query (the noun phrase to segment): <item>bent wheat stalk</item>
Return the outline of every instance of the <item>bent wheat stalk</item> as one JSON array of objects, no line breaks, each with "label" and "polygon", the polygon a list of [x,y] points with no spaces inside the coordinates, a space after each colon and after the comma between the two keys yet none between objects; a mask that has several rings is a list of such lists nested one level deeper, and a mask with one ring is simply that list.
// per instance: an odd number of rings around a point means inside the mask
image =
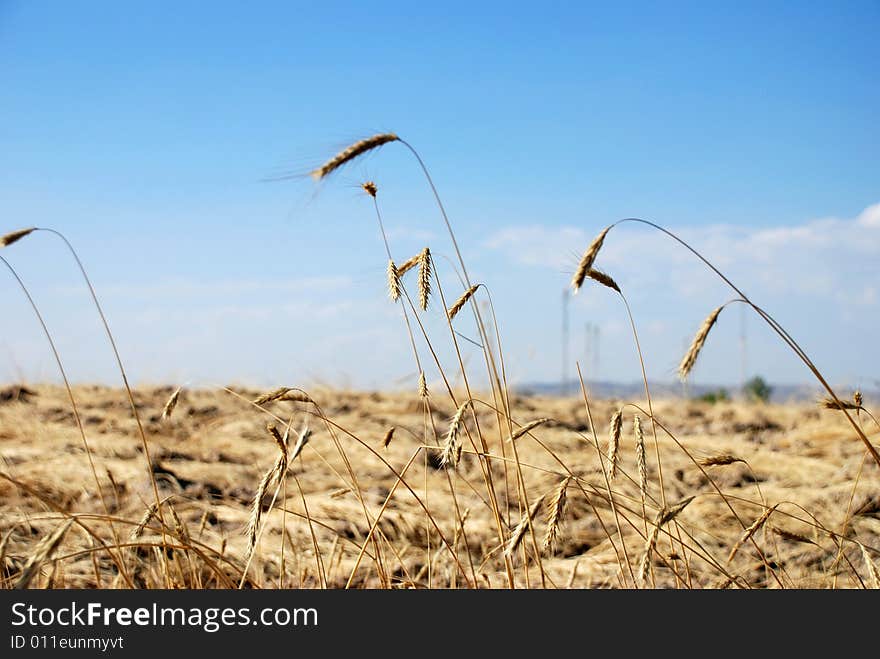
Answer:
[{"label": "bent wheat stalk", "polygon": [[842,403],[840,399],[816,366],[800,346],[782,326],[768,313],[756,304],[739,288],[703,255],[680,237],[660,225],[650,221],[635,217],[621,219],[604,229],[591,244],[584,256],[572,284],[573,288],[579,288],[600,249],[610,229],[627,222],[640,223],[658,230],[671,238],[693,254],[730,287],[747,304],[752,308],[795,353],[824,388],[835,403],[839,405],[846,418],[875,461],[880,465],[880,454],[868,438],[863,430]]}]

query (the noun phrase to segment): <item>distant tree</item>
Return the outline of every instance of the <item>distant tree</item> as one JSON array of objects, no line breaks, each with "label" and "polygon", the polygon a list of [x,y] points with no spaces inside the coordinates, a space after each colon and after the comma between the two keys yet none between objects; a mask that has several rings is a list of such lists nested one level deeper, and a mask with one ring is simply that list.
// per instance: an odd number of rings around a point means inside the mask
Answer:
[{"label": "distant tree", "polygon": [[755,376],[746,382],[743,387],[743,392],[748,399],[755,401],[768,402],[772,394],[773,389],[761,376]]},{"label": "distant tree", "polygon": [[698,397],[698,400],[712,404],[729,401],[730,397],[728,391],[723,388],[719,388],[719,389],[707,392]]}]

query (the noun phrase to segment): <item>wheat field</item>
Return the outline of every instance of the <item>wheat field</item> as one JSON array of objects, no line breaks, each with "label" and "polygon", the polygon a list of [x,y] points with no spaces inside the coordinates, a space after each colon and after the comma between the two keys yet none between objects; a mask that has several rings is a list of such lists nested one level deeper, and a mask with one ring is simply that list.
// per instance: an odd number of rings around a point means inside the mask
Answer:
[{"label": "wheat field", "polygon": [[[384,240],[375,251],[387,261],[388,304],[398,305],[419,382],[410,389],[364,392],[283,386],[269,392],[232,387],[129,387],[122,356],[116,353],[124,388],[69,385],[61,354],[54,352],[64,385],[10,385],[0,393],[0,582],[7,588],[799,588],[880,588],[880,456],[875,445],[880,427],[860,393],[835,391],[788,331],[680,238],[645,220],[630,217],[604,228],[585,249],[571,280],[572,290],[598,285],[627,301],[612,274],[599,270],[602,248],[620,222],[638,222],[658,230],[658,240],[672,238],[730,286],[733,298],[709,313],[681,360],[679,376],[686,380],[727,304],[745,304],[802,362],[824,398],[813,403],[712,402],[654,397],[644,376],[644,396],[636,400],[600,400],[581,379],[581,394],[564,398],[521,395],[508,385],[499,326],[490,299],[491,282],[471,283],[450,222],[428,170],[413,147],[390,132],[357,142],[312,171],[321,181],[363,154],[398,143],[411,152],[433,194],[458,261],[459,283],[441,280],[429,245],[417,254],[396,255],[382,227],[381,186],[365,181]],[[471,313],[479,333],[482,364],[465,365],[454,325],[463,313]],[[72,245],[52,228],[14,230],[0,239],[4,251],[36,231],[49,231],[65,242],[81,270],[115,351],[114,334]],[[445,316],[446,333],[430,335],[420,317],[429,309]],[[457,358],[442,364],[436,348],[451,346]],[[28,288],[0,252],[0,258],[29,299]],[[52,331],[43,324],[48,345],[55,351]],[[632,323],[634,348],[640,353],[637,325]],[[440,376],[428,381],[427,365]]]}]

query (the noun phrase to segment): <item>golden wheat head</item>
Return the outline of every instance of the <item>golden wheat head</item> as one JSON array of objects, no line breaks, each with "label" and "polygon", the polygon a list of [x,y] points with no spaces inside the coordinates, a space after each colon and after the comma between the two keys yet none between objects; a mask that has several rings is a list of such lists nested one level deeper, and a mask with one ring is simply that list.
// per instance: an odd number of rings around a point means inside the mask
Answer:
[{"label": "golden wheat head", "polygon": [[564,515],[567,497],[567,489],[573,477],[569,476],[563,479],[555,490],[547,506],[547,527],[543,541],[542,549],[545,553],[552,551],[559,538],[561,525]]},{"label": "golden wheat head", "polygon": [[527,434],[537,427],[550,421],[550,418],[541,418],[527,423],[512,433],[508,439],[511,442],[516,440]]},{"label": "golden wheat head", "polygon": [[633,423],[636,446],[637,467],[639,478],[639,487],[642,500],[644,502],[647,496],[648,475],[647,472],[647,462],[644,436],[640,416],[635,414]]},{"label": "golden wheat head", "polygon": [[164,420],[169,420],[178,403],[182,387],[178,386],[164,405],[161,417]]},{"label": "golden wheat head", "polygon": [[546,496],[542,495],[534,502],[526,515],[524,515],[513,532],[505,549],[505,555],[510,556],[514,553],[521,543],[529,527],[531,522],[535,517],[541,506]]},{"label": "golden wheat head", "polygon": [[44,537],[37,546],[34,552],[30,557],[23,568],[21,574],[14,587],[16,589],[25,589],[29,584],[37,573],[42,563],[49,559],[61,543],[64,537],[75,520],[72,516],[63,522],[50,534]]},{"label": "golden wheat head", "polygon": [[399,271],[393,260],[389,259],[387,270],[387,275],[389,296],[392,301],[397,302],[401,294],[401,287]]},{"label": "golden wheat head", "polygon": [[430,293],[431,261],[431,256],[429,248],[425,247],[421,253],[419,259],[419,278],[418,283],[419,303],[423,311],[427,310]]},{"label": "golden wheat head", "polygon": [[598,254],[604,242],[606,236],[611,227],[606,227],[590,244],[584,253],[579,263],[571,282],[571,287],[576,294],[580,289]]},{"label": "golden wheat head", "polygon": [[619,450],[622,427],[622,410],[618,410],[612,417],[609,426],[609,442],[607,455],[610,466],[609,477],[614,480],[617,472],[619,461]]},{"label": "golden wheat head", "polygon": [[394,133],[388,133],[384,134],[378,134],[355,143],[340,152],[320,167],[311,172],[312,179],[320,180],[326,177],[336,170],[358,157],[370,151],[390,142],[396,141],[399,139]]},{"label": "golden wheat head", "polygon": [[742,546],[764,525],[778,505],[766,508],[762,514],[748,527],[746,528],[741,536],[734,545],[731,550],[728,557],[728,562],[732,561]]},{"label": "golden wheat head", "polygon": [[462,448],[459,436],[464,414],[471,401],[466,399],[458,408],[450,423],[441,453],[440,462],[441,467],[449,466],[456,467],[460,459]]},{"label": "golden wheat head", "polygon": [[621,289],[611,276],[598,270],[591,268],[587,273],[588,277],[607,287],[612,289],[621,294]]},{"label": "golden wheat head", "polygon": [[25,237],[37,229],[34,227],[18,230],[8,233],[0,237],[0,247],[5,247],[10,245]]},{"label": "golden wheat head", "polygon": [[651,556],[655,552],[661,528],[674,519],[681,513],[695,497],[691,496],[669,507],[665,507],[660,510],[655,519],[652,531],[646,541],[643,557],[638,572],[638,580],[645,584],[651,563]]},{"label": "golden wheat head", "polygon": [[734,455],[726,454],[719,454],[703,458],[698,461],[700,465],[704,467],[715,466],[723,466],[746,461]]},{"label": "golden wheat head", "polygon": [[721,306],[712,311],[707,317],[695,335],[688,350],[684,356],[678,368],[678,372],[680,379],[685,380],[693,368],[710,332],[724,306]]},{"label": "golden wheat head", "polygon": [[398,275],[401,277],[407,272],[419,264],[421,257],[421,252],[411,257],[401,264],[397,266],[398,271]]},{"label": "golden wheat head", "polygon": [[450,307],[447,313],[450,321],[458,314],[471,298],[480,286],[482,284],[476,284],[471,286],[468,290],[464,292],[460,298]]}]

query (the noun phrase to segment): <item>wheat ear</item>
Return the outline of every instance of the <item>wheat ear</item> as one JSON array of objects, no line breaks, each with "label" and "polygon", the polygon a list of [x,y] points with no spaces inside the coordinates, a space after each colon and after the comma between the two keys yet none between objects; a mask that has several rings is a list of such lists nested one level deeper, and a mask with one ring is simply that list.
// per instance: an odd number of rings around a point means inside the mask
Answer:
[{"label": "wheat ear", "polygon": [[524,515],[511,535],[510,539],[505,550],[505,555],[510,556],[514,553],[521,543],[529,526],[531,521],[534,519],[546,496],[542,495],[534,502],[526,515]]},{"label": "wheat ear", "polygon": [[618,410],[612,417],[609,426],[609,442],[607,454],[610,465],[609,478],[614,479],[617,472],[619,461],[619,450],[622,425],[622,410]]},{"label": "wheat ear", "polygon": [[676,518],[695,497],[691,496],[668,508],[661,509],[655,519],[652,531],[646,542],[644,554],[640,566],[638,576],[640,582],[645,583],[651,562],[651,556],[655,552],[661,528],[666,524]]},{"label": "wheat ear", "polygon": [[559,538],[561,523],[564,515],[567,497],[567,488],[572,479],[570,475],[562,480],[554,491],[551,499],[547,507],[547,527],[543,541],[542,549],[545,553],[552,551]]},{"label": "wheat ear", "polygon": [[876,565],[871,559],[865,546],[859,543],[863,559],[866,565],[871,582],[872,589],[880,589],[880,574]]},{"label": "wheat ear", "polygon": [[607,287],[612,289],[621,294],[621,289],[612,277],[601,271],[591,268],[587,273],[588,277]]},{"label": "wheat ear", "polygon": [[397,302],[401,294],[401,290],[400,275],[398,269],[393,260],[389,259],[387,270],[387,278],[388,282],[389,296],[392,301]]},{"label": "wheat ear", "polygon": [[413,268],[418,265],[421,257],[421,253],[407,259],[407,260],[398,266],[398,275],[401,277],[407,272]]},{"label": "wheat ear", "polygon": [[391,133],[385,134],[378,134],[355,143],[340,152],[320,167],[311,172],[311,176],[316,180],[321,180],[350,161],[366,153],[387,143],[395,141],[399,139],[395,134]]},{"label": "wheat ear", "polygon": [[598,254],[604,242],[606,236],[611,227],[606,227],[590,244],[584,253],[581,259],[571,282],[571,287],[576,294],[580,289]]},{"label": "wheat ear", "polygon": [[471,401],[467,400],[460,405],[452,419],[449,426],[441,453],[440,463],[441,467],[449,466],[456,467],[459,461],[462,449],[459,436],[464,414]]},{"label": "wheat ear", "polygon": [[639,415],[635,415],[633,424],[636,443],[637,468],[639,477],[639,487],[643,504],[647,497],[647,489],[648,481],[646,451],[643,431]]},{"label": "wheat ear", "polygon": [[714,466],[721,466],[733,464],[739,462],[745,463],[745,460],[736,456],[728,454],[721,454],[704,458],[703,458],[698,461],[700,465],[705,467]]},{"label": "wheat ear", "polygon": [[733,547],[728,557],[728,562],[732,561],[739,550],[765,523],[777,506],[776,505],[767,508],[749,527],[748,526]]},{"label": "wheat ear", "polygon": [[21,574],[14,587],[16,589],[25,589],[29,584],[37,573],[42,563],[49,559],[61,543],[64,537],[75,520],[70,516],[50,534],[42,539],[31,556],[26,563],[22,570]]},{"label": "wheat ear", "polygon": [[161,417],[164,420],[169,420],[178,403],[182,387],[178,386],[164,405]]},{"label": "wheat ear", "polygon": [[511,442],[520,438],[539,426],[551,420],[548,418],[541,418],[527,423],[512,433],[508,439]]},{"label": "wheat ear", "polygon": [[475,284],[470,287],[449,309],[447,313],[450,321],[457,315],[479,288],[480,284]]},{"label": "wheat ear", "polygon": [[678,372],[680,379],[685,380],[693,368],[710,332],[724,306],[721,306],[712,311],[703,322],[694,337],[690,345],[688,350],[682,359],[678,368]]},{"label": "wheat ear", "polygon": [[430,292],[431,262],[431,256],[429,248],[425,247],[420,255],[419,262],[419,277],[418,284],[419,302],[423,311],[427,309]]},{"label": "wheat ear", "polygon": [[37,229],[35,227],[12,231],[0,237],[0,247],[5,247],[10,245],[25,237]]}]

